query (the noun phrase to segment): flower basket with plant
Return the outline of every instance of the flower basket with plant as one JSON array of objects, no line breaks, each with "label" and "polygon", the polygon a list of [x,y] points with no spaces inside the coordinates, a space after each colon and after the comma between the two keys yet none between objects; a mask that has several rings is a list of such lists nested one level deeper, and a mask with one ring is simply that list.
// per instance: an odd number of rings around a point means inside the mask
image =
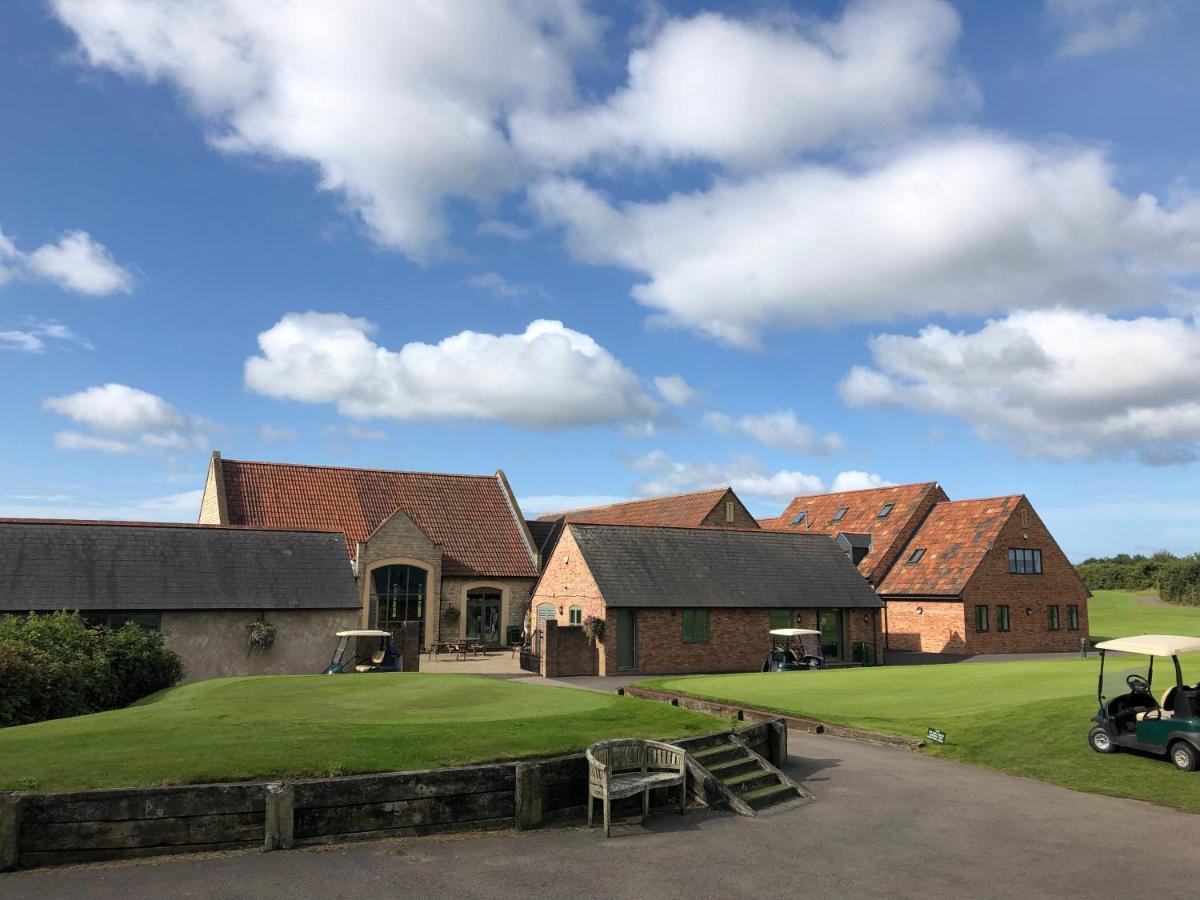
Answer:
[{"label": "flower basket with plant", "polygon": [[459,607],[455,606],[449,606],[444,610],[443,615],[444,620],[447,624],[452,625],[458,624],[461,614]]},{"label": "flower basket with plant", "polygon": [[602,640],[605,626],[605,620],[595,616],[587,616],[582,623],[584,631],[592,645]]},{"label": "flower basket with plant", "polygon": [[248,635],[248,650],[267,650],[273,646],[276,636],[276,626],[261,620],[246,626]]}]

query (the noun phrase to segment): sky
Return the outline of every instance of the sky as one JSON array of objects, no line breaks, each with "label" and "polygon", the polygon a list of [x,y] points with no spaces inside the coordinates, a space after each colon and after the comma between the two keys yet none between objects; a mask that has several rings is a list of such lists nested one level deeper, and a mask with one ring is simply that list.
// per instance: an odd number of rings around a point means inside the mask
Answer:
[{"label": "sky", "polygon": [[1200,4],[1167,0],[862,0],[803,3],[588,3],[583,0],[478,0],[237,3],[233,0],[10,0],[0,11],[0,516],[195,521],[210,451],[229,458],[484,474],[504,469],[526,513],[731,484],[756,515],[776,515],[797,494],[936,479],[953,499],[1026,493],[1072,559],[1117,552],[1200,551],[1200,57]]}]

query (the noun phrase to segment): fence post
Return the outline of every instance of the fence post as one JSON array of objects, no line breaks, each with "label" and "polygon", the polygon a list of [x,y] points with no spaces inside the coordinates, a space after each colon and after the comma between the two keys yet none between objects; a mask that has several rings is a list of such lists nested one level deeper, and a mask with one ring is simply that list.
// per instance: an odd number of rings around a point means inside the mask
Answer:
[{"label": "fence post", "polygon": [[20,842],[20,832],[22,813],[23,795],[18,792],[0,796],[0,871],[8,871],[16,868],[19,860]]},{"label": "fence post", "polygon": [[294,841],[294,789],[291,785],[280,783],[267,784],[265,799],[265,823],[264,850],[269,851],[293,848]]},{"label": "fence post", "polygon": [[768,722],[768,760],[777,767],[781,768],[786,765],[788,753],[787,744],[787,727],[784,721],[776,719]]},{"label": "fence post", "polygon": [[544,816],[545,794],[545,786],[541,765],[534,763],[517,763],[515,770],[515,795],[516,829],[521,830],[536,828],[542,824]]}]

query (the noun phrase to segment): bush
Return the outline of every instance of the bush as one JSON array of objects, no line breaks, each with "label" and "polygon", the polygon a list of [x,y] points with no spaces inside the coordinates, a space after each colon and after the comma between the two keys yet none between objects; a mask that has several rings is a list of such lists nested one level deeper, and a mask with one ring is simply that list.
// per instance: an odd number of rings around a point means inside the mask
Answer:
[{"label": "bush", "polygon": [[77,613],[59,612],[50,614],[0,617],[0,727],[95,712],[121,707],[178,682],[182,676],[182,663],[178,656],[164,647],[160,633],[145,631],[131,624],[115,630],[90,628]]},{"label": "bush", "polygon": [[1169,603],[1188,606],[1200,606],[1200,560],[1193,556],[1186,559],[1176,560],[1162,569],[1159,574],[1157,585],[1161,599]]}]

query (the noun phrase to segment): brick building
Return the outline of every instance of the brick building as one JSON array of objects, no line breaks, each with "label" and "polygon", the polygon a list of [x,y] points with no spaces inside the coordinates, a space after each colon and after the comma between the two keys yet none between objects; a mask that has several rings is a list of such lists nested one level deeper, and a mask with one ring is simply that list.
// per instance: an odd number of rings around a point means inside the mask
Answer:
[{"label": "brick building", "polygon": [[521,630],[528,614],[530,594],[538,572],[538,550],[502,471],[488,476],[407,472],[226,460],[213,452],[201,505],[200,522],[267,527],[318,529],[342,534],[355,567],[363,627],[392,629],[405,622],[419,621],[425,647],[446,640],[471,639],[492,647],[509,643],[511,629]]},{"label": "brick building", "polygon": [[770,648],[769,629],[797,626],[822,629],[821,641],[829,661],[852,660],[855,646],[865,644],[877,660],[882,638],[880,611],[883,604],[833,542],[821,534],[782,534],[753,529],[566,523],[545,564],[532,598],[538,619],[553,619],[558,626],[580,625],[588,616],[605,621],[596,668],[598,674],[654,674],[759,670]]},{"label": "brick building", "polygon": [[822,533],[834,537],[885,602],[884,624],[887,649],[959,654],[1075,651],[1088,634],[1087,589],[1026,497],[1022,495],[952,501],[935,481],[915,484],[795,498],[781,516],[760,521],[763,529],[793,533]]}]

